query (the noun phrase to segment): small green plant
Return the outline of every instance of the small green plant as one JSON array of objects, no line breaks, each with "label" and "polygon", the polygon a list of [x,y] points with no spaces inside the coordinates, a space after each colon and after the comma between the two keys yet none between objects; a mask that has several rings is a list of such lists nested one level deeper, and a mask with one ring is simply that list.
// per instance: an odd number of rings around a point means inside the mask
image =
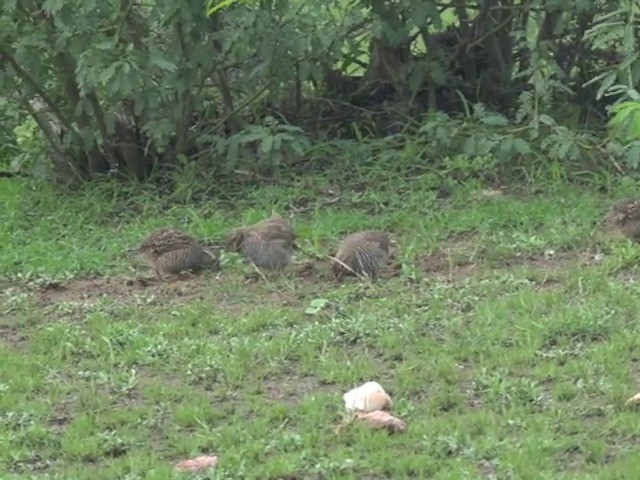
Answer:
[{"label": "small green plant", "polygon": [[314,315],[318,313],[322,310],[328,305],[329,301],[323,298],[319,298],[317,299],[313,299],[305,310],[305,314]]},{"label": "small green plant", "polygon": [[[229,165],[236,165],[240,163],[246,163],[253,166],[270,170],[277,170],[284,162],[294,162],[301,159],[311,144],[301,128],[281,123],[272,117],[267,117],[264,125],[253,125],[226,140],[226,157]],[[251,158],[257,155],[257,162]]]},{"label": "small green plant", "polygon": [[48,166],[45,153],[46,149],[44,140],[36,122],[32,117],[27,117],[23,122],[16,126],[13,130],[18,151],[12,157],[10,165],[10,170],[23,171],[36,174],[40,176],[44,175]]},{"label": "small green plant", "polygon": [[610,117],[609,124],[610,129],[614,137],[619,139],[625,143],[636,141],[640,141],[640,99],[633,101],[624,101],[612,106],[609,113]]}]

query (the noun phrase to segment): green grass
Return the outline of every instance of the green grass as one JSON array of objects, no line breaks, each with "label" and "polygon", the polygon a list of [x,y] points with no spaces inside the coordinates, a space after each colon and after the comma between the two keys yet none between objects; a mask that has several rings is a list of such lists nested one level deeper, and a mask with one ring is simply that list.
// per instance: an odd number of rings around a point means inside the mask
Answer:
[{"label": "green grass", "polygon": [[[40,185],[1,180],[0,194],[6,207],[0,233],[3,272],[0,323],[0,479],[173,479],[172,466],[177,460],[212,452],[221,458],[214,478],[456,479],[461,478],[636,479],[640,463],[637,452],[640,435],[640,416],[623,404],[639,388],[640,292],[636,279],[637,247],[599,234],[596,223],[610,199],[626,194],[622,189],[608,198],[587,189],[555,185],[541,192],[485,197],[471,184],[456,187],[449,198],[438,198],[421,177],[377,183],[378,189],[356,188],[361,172],[354,172],[353,185],[343,185],[340,201],[325,207],[332,178],[316,178],[288,188],[256,187],[229,201],[214,193],[194,201],[151,194],[149,190],[125,194],[108,182],[70,196]],[[171,223],[208,240],[221,240],[229,228],[270,215],[273,206],[284,213],[288,205],[308,205],[292,219],[303,247],[296,261],[302,264],[314,255],[331,254],[339,237],[355,229],[373,227],[393,230],[400,246],[400,276],[372,285],[351,281],[339,286],[319,275],[304,279],[290,275],[270,281],[246,281],[249,270],[235,255],[224,253],[222,273],[146,287],[124,285],[124,280],[138,275],[123,253],[152,228]],[[341,434],[334,433],[343,413],[342,393],[370,379],[380,382],[392,395],[395,414],[409,424],[407,432],[392,436],[353,425]],[[315,316],[304,311],[318,297],[329,301]]]}]

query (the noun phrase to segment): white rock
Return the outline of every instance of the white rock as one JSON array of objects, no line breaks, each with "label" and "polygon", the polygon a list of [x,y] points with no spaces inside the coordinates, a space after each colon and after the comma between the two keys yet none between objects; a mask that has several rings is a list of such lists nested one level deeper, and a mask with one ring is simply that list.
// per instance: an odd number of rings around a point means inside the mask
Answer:
[{"label": "white rock", "polygon": [[356,388],[351,390],[343,395],[346,410],[350,412],[372,412],[378,410],[390,409],[393,405],[391,399],[380,384],[371,380]]}]

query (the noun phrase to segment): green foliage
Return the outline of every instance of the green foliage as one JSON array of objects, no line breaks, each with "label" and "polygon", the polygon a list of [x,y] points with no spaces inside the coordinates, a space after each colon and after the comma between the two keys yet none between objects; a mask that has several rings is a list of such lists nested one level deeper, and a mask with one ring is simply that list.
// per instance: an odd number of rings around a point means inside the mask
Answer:
[{"label": "green foliage", "polygon": [[[638,8],[635,2],[556,2],[552,10],[541,0],[515,4],[497,0],[491,14],[454,1],[406,0],[391,3],[376,0],[299,2],[193,1],[178,3],[156,0],[150,4],[48,0],[41,4],[8,2],[0,14],[3,42],[0,52],[0,100],[16,117],[1,135],[11,139],[15,125],[23,123],[28,115],[36,120],[45,149],[33,149],[33,141],[14,165],[23,168],[44,164],[38,157],[45,151],[58,173],[73,179],[93,178],[109,171],[144,180],[155,170],[183,168],[188,164],[218,172],[237,168],[282,171],[299,163],[314,139],[353,136],[355,131],[378,137],[406,128],[437,111],[449,115],[453,124],[441,128],[456,130],[463,121],[479,134],[451,145],[450,159],[460,155],[497,155],[497,165],[509,157],[547,156],[551,152],[551,161],[572,162],[585,155],[635,169],[629,138],[615,124],[632,122],[631,117],[616,110],[611,139],[600,138],[607,110],[618,102],[639,102]],[[278,127],[268,124],[278,117]]]},{"label": "green foliage", "polygon": [[607,45],[614,41],[622,46],[615,51],[621,56],[620,61],[609,67],[588,81],[586,85],[593,83],[600,84],[596,97],[598,99],[606,95],[620,96],[624,99],[629,98],[635,101],[640,101],[640,96],[636,89],[640,83],[640,45],[638,41],[640,29],[640,9],[635,1],[620,2],[620,6],[615,10],[596,16],[593,26],[585,32],[585,40],[599,45]]},{"label": "green foliage", "polygon": [[220,11],[230,7],[235,4],[246,3],[246,0],[208,0],[208,7],[207,14],[212,15]]},{"label": "green foliage", "polygon": [[628,101],[616,104],[611,109],[610,113],[612,116],[609,125],[615,136],[625,142],[640,141],[640,101]]},{"label": "green foliage", "polygon": [[322,298],[312,299],[309,305],[305,310],[305,314],[314,315],[318,314],[320,312],[328,305],[329,301]]},{"label": "green foliage", "polygon": [[[207,107],[206,103],[194,102],[189,92],[202,84],[202,72],[212,71],[216,57],[204,43],[211,40],[211,25],[201,8],[195,8],[194,2],[179,5],[159,1],[152,10],[132,6],[123,10],[116,4],[45,2],[41,14],[32,9],[15,10],[13,26],[2,32],[11,40],[11,49],[2,50],[5,66],[0,80],[4,88],[17,90],[20,101],[32,115],[54,128],[44,130],[49,145],[64,157],[55,160],[61,169],[68,161],[78,171],[92,173],[107,169],[127,169],[142,177],[148,169],[149,157],[160,155],[171,146],[183,150],[189,146],[189,127],[184,118],[203,113]],[[56,45],[59,52],[39,56],[38,49],[47,44]],[[142,137],[144,144],[132,145],[132,136]],[[39,104],[48,108],[48,117],[41,113]],[[187,37],[193,41],[188,48],[186,42]]]},{"label": "green foliage", "polygon": [[11,108],[11,103],[0,95],[0,168],[10,170],[19,162],[14,159],[20,152],[15,137],[12,130],[16,127],[19,121],[19,116],[16,110]]},{"label": "green foliage", "polygon": [[16,126],[13,130],[15,137],[15,142],[18,148],[18,153],[11,156],[10,170],[15,171],[29,171],[37,175],[42,178],[45,176],[47,162],[46,153],[46,145],[41,132],[35,120],[31,117],[27,117],[22,123]]},{"label": "green foliage", "polygon": [[257,167],[279,167],[285,159],[291,160],[300,160],[309,146],[309,142],[302,129],[277,122],[271,118],[266,118],[266,126],[251,126],[235,135],[229,137],[226,152],[227,164],[231,166],[236,165],[240,157],[240,149],[244,146],[255,144],[257,148]]},{"label": "green foliage", "polygon": [[[426,118],[418,130],[420,136],[418,141],[422,146],[427,158],[447,158],[443,165],[444,172],[461,174],[465,172],[464,177],[475,175],[480,172],[487,177],[503,178],[512,176],[513,172],[523,169],[530,173],[540,167],[541,163],[557,164],[570,171],[579,170],[585,165],[591,165],[599,169],[607,167],[607,160],[612,154],[617,158],[623,153],[619,150],[611,151],[619,145],[610,143],[603,146],[599,137],[587,132],[579,133],[556,123],[553,119],[546,115],[541,115],[534,121],[525,121],[521,124],[513,124],[503,115],[486,111],[482,105],[473,105],[473,115],[466,119],[455,120],[439,115]],[[634,166],[632,152],[628,152],[629,164]]]}]

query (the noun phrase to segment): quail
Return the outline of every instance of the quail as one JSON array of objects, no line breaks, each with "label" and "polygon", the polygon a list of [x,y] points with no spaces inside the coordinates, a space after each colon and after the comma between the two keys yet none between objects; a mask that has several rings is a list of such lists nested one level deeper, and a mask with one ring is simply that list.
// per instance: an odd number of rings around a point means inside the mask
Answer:
[{"label": "quail", "polygon": [[196,271],[207,269],[217,270],[219,266],[219,259],[212,253],[206,250],[191,236],[174,228],[166,227],[157,229],[149,234],[135,251],[143,256],[153,267],[158,278],[163,280],[163,273],[176,274],[186,270]]},{"label": "quail", "polygon": [[252,225],[238,228],[227,237],[227,245],[231,250],[242,253],[245,258],[257,267],[267,270],[274,271],[283,270],[290,262],[292,255],[292,250],[296,247],[295,242],[296,236],[292,229],[283,218],[274,213],[271,217]]},{"label": "quail", "polygon": [[259,233],[263,238],[281,241],[287,248],[296,248],[295,244],[296,236],[293,230],[287,222],[275,212],[270,217],[257,223],[250,227],[251,231],[255,233]]},{"label": "quail", "polygon": [[607,229],[613,233],[621,235],[629,238],[636,242],[640,242],[640,200],[626,200],[614,204],[607,213],[604,218],[604,224]]},{"label": "quail", "polygon": [[394,243],[389,234],[386,232],[374,230],[366,230],[348,235],[340,244],[333,263],[333,272],[336,279],[340,280],[345,276],[353,275],[370,277],[373,281],[377,279],[379,271],[387,262],[393,251],[394,247]]}]

